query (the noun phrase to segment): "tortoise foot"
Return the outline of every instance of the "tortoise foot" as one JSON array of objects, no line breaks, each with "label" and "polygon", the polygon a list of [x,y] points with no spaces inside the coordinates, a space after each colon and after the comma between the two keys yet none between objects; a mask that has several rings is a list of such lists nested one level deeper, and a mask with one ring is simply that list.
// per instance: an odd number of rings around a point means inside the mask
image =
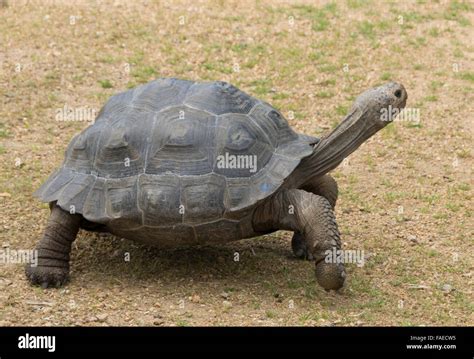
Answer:
[{"label": "tortoise foot", "polygon": [[343,287],[345,281],[346,275],[345,269],[343,264],[337,263],[328,263],[323,260],[316,263],[316,277],[317,281],[326,291],[333,290],[337,290]]},{"label": "tortoise foot", "polygon": [[293,235],[291,244],[293,253],[297,258],[304,260],[312,260],[314,259],[312,255],[308,250],[307,243],[304,238],[302,234],[296,231]]},{"label": "tortoise foot", "polygon": [[25,269],[26,274],[27,278],[32,285],[40,286],[43,288],[58,288],[66,284],[69,280],[69,268],[43,266],[39,265],[35,267],[28,264]]}]

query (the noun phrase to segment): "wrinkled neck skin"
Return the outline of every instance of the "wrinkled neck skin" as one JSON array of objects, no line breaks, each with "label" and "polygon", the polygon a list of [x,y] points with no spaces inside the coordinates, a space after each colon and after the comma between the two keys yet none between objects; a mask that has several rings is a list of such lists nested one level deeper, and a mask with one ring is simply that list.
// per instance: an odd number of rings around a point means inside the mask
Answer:
[{"label": "wrinkled neck skin", "polygon": [[367,107],[362,107],[355,104],[349,113],[335,129],[316,144],[311,155],[303,159],[291,177],[288,182],[290,187],[300,187],[313,178],[322,176],[338,166],[342,161],[359,147],[364,142],[390,122],[379,121],[380,114],[375,112]]}]

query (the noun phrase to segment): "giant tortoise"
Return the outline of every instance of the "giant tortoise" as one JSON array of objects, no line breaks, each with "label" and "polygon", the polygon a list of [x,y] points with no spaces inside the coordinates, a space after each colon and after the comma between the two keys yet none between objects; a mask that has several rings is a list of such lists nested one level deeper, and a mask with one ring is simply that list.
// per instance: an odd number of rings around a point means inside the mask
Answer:
[{"label": "giant tortoise", "polygon": [[295,132],[280,112],[264,101],[255,98],[224,82],[196,82],[164,77],[111,97],[101,110],[94,123],[73,138],[66,151],[64,162],[35,193],[39,199],[50,204],[51,212],[44,235],[37,246],[38,266],[27,265],[26,272],[29,282],[45,287],[62,285],[68,280],[71,245],[80,229],[104,232],[162,248],[223,243],[258,236],[280,230],[293,231],[292,248],[296,256],[314,261],[317,282],[326,290],[340,289],[346,277],[343,263],[327,260],[327,252],[341,249],[340,236],[334,214],[338,191],[336,181],[327,174],[370,137],[389,123],[406,104],[407,94],[403,86],[393,82],[366,91],[357,98],[346,116],[337,127],[321,139]]}]

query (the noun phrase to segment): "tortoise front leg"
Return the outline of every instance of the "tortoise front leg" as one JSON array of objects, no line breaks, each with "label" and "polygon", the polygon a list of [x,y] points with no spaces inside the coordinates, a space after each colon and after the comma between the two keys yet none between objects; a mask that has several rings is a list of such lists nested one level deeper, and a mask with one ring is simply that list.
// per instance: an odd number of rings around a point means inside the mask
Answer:
[{"label": "tortoise front leg", "polygon": [[256,209],[253,219],[254,231],[262,233],[269,232],[281,229],[298,232],[302,234],[306,248],[315,262],[316,270],[316,278],[319,284],[326,290],[342,288],[346,274],[342,263],[327,262],[328,251],[339,250],[341,246],[340,237],[335,218],[331,205],[324,197],[298,189],[290,189],[279,192]]},{"label": "tortoise front leg", "polygon": [[36,247],[38,261],[36,267],[29,264],[26,267],[26,275],[31,284],[36,285],[40,285],[44,288],[51,287],[58,287],[66,283],[69,278],[69,263],[71,247],[72,243],[75,239],[79,229],[81,216],[64,211],[58,206],[54,204],[51,209],[50,217],[45,230],[44,235]]},{"label": "tortoise front leg", "polygon": [[[326,198],[330,204],[334,211],[338,196],[338,188],[337,183],[334,178],[329,175],[324,175],[310,180],[300,188],[304,190]],[[295,256],[302,259],[312,259],[312,254],[307,250],[305,241],[301,233],[297,232],[294,232],[291,243],[292,249]]]},{"label": "tortoise front leg", "polygon": [[324,176],[313,178],[300,187],[304,190],[313,193],[326,198],[331,205],[334,210],[338,197],[338,187],[337,183],[333,177],[329,175],[324,175]]}]

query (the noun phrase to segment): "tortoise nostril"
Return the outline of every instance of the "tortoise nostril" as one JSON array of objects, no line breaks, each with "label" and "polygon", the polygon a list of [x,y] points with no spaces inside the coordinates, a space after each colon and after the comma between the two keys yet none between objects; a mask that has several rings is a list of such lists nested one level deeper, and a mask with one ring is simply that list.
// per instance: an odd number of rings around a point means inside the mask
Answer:
[{"label": "tortoise nostril", "polygon": [[399,89],[395,91],[394,94],[397,98],[401,98],[402,94],[402,90],[400,89]]}]

